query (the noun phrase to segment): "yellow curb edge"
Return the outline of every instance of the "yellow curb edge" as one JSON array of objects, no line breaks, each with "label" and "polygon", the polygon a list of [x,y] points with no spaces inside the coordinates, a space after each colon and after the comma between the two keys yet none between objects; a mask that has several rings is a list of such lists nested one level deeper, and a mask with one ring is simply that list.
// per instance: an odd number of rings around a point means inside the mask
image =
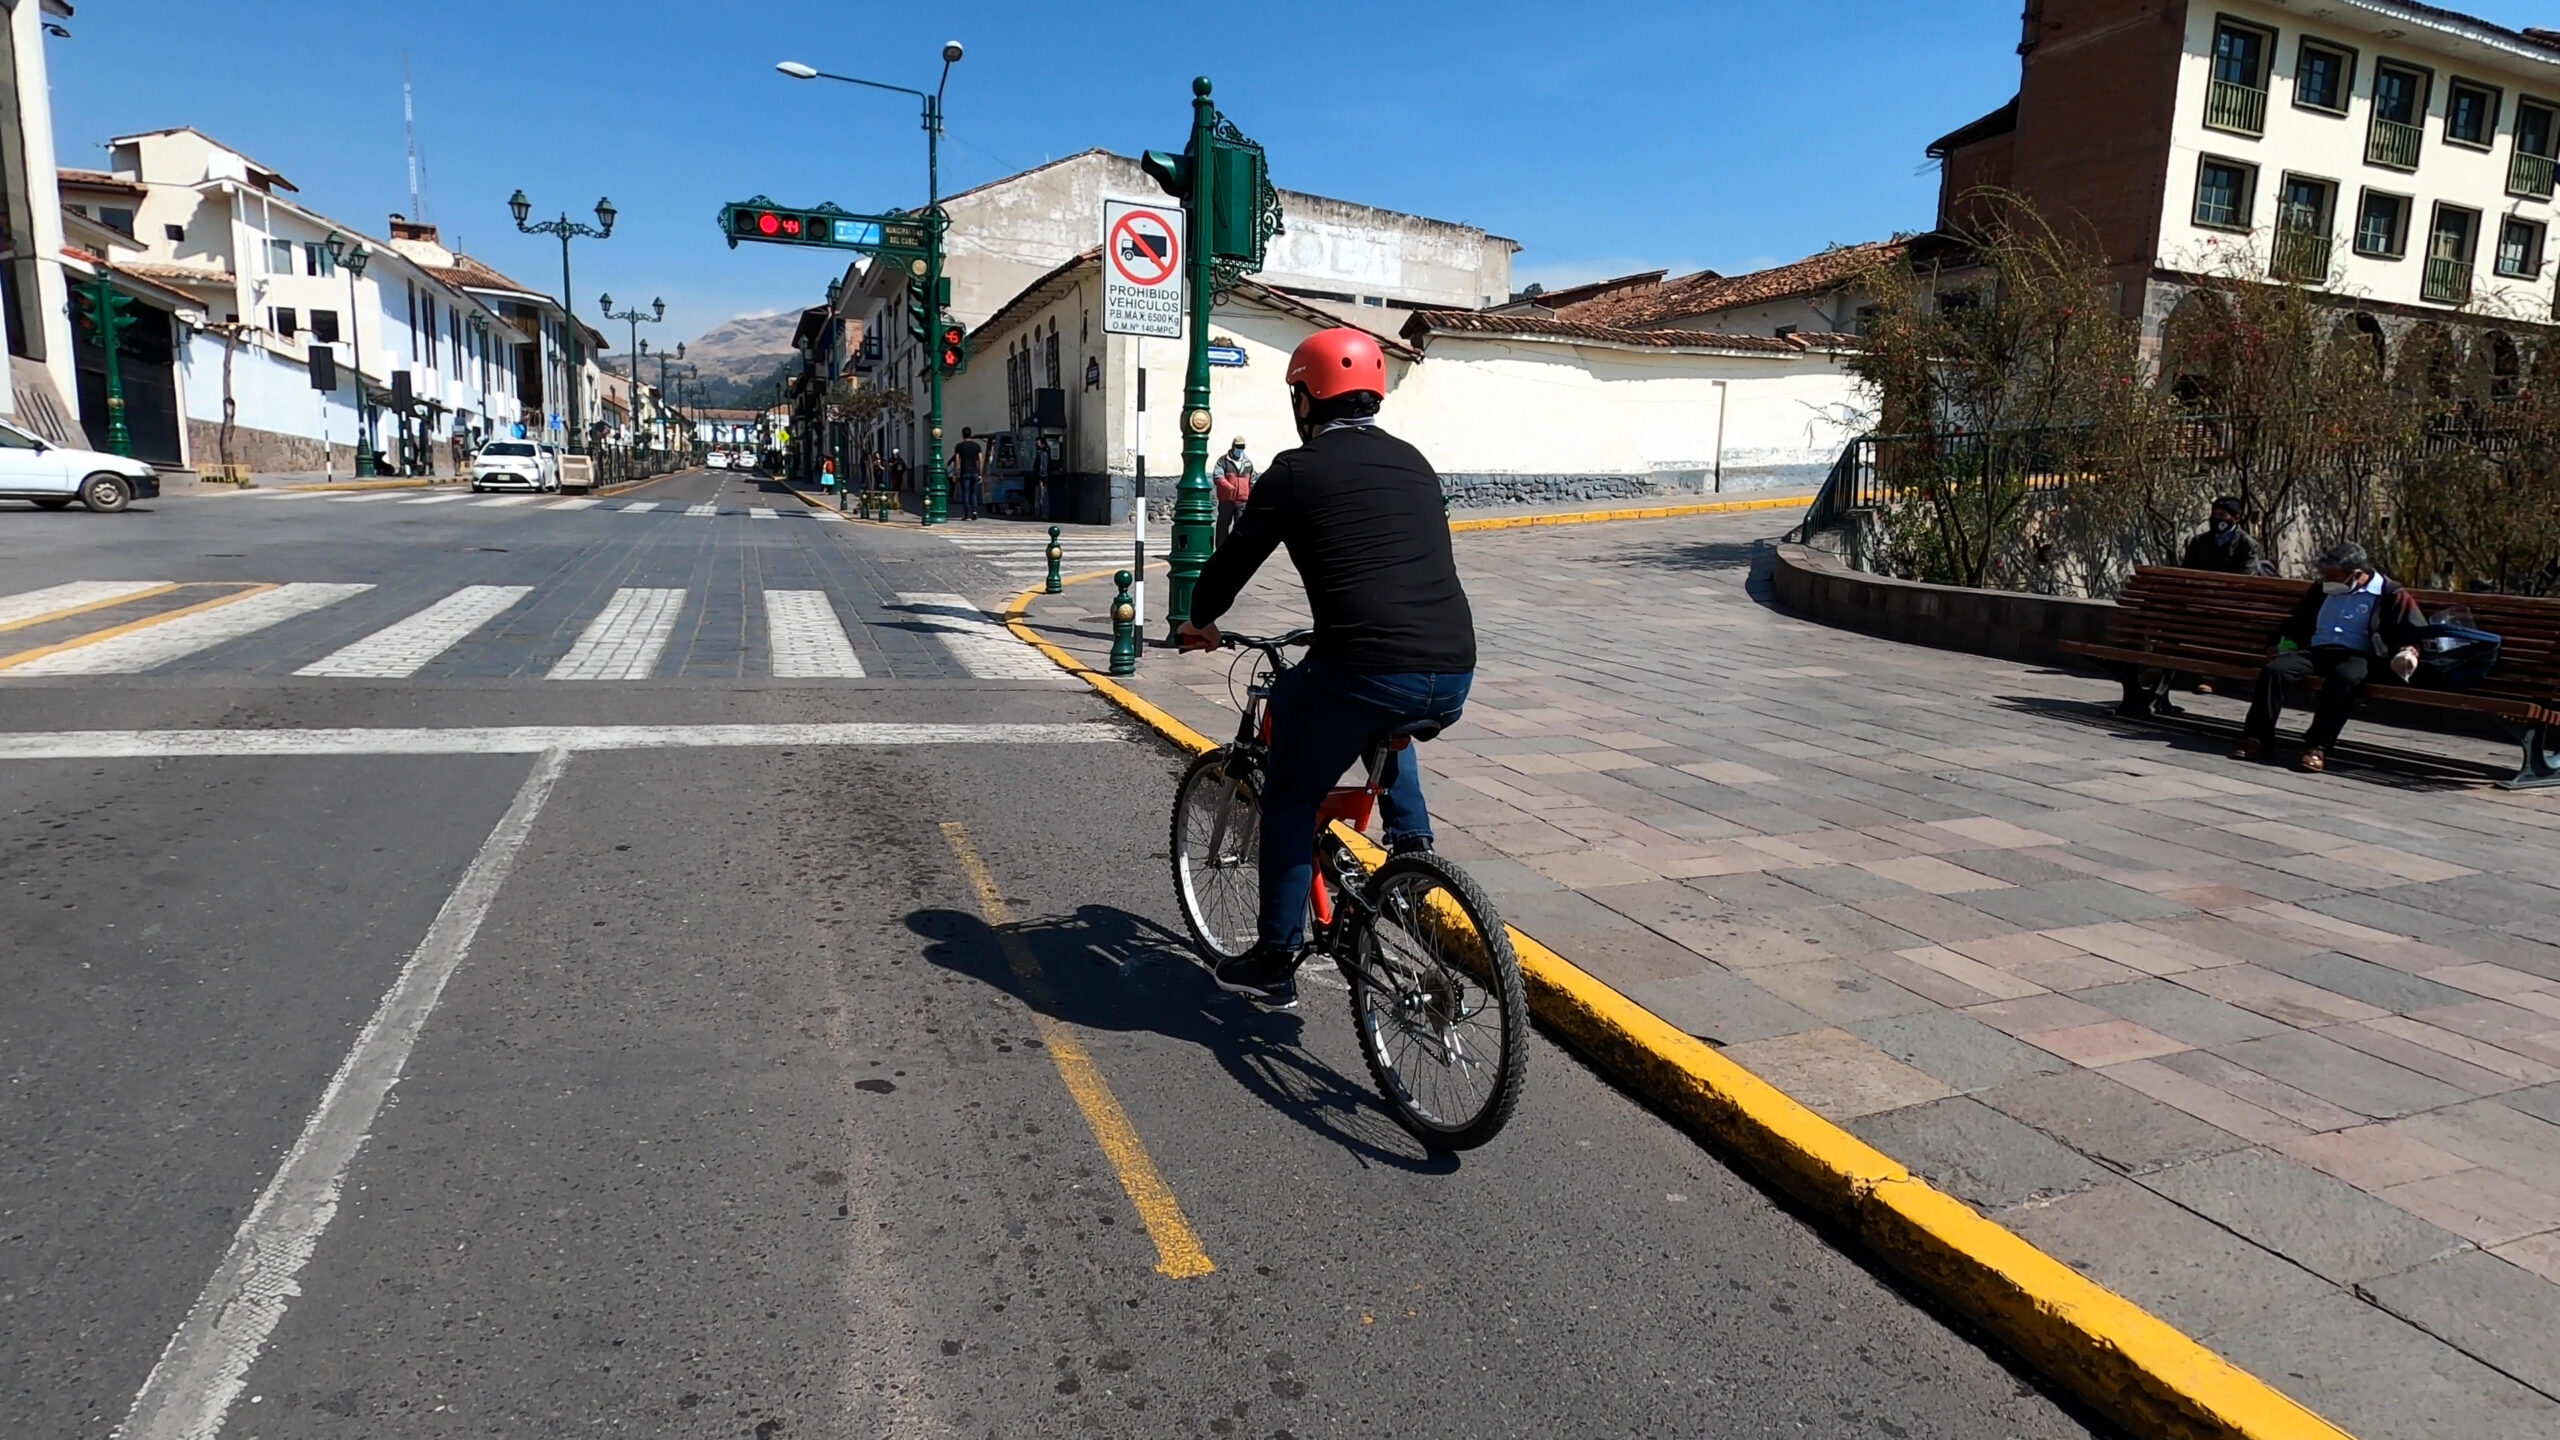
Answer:
[{"label": "yellow curb edge", "polygon": [[[2158,1318],[1946,1194],[1706,1044],[1672,1026],[1516,927],[1506,926],[1520,959],[1535,1016],[1577,1052],[1674,1117],[1708,1134],[1775,1184],[1849,1229],[1878,1257],[2002,1341],[2073,1394],[2135,1433],[2191,1440],[2353,1440],[2347,1433]],[[1185,751],[1203,753],[1217,743],[1043,637],[1026,619],[1044,587],[1017,594],[1002,617],[1011,631]],[[1336,828],[1371,865],[1384,856],[1365,836]]]}]

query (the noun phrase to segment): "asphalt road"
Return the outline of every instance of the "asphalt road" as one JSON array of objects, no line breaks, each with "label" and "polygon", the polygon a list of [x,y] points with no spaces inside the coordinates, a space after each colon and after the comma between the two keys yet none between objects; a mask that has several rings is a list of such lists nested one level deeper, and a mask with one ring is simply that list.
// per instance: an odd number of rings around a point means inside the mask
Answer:
[{"label": "asphalt road", "polygon": [[[2055,1436],[2089,1432],[2007,1366],[1867,1272],[1696,1145],[1540,1042],[1520,1116],[1495,1145],[1455,1160],[1423,1152],[1373,1102],[1338,990],[1312,984],[1302,1014],[1269,1016],[1216,993],[1181,951],[1160,849],[1176,758],[1059,680],[988,678],[985,652],[901,595],[992,595],[1004,577],[939,537],[752,514],[622,513],[619,503],[787,507],[740,478],[693,474],[584,510],[181,496],[123,518],[0,512],[0,597],[67,582],[370,583],[375,589],[132,674],[18,675],[8,657],[135,618],[114,608],[0,633],[0,748],[15,734],[224,726],[274,731],[274,754],[0,760],[0,1375],[0,1433],[92,1437],[210,1412],[232,1437],[586,1432],[716,1436]],[[294,674],[458,587],[525,585],[523,605],[400,679]],[[648,677],[617,681],[548,678],[614,589],[684,588],[680,617]],[[768,588],[823,591],[866,669],[865,678],[777,678]],[[728,743],[699,726],[872,723],[1047,726],[920,744]],[[1162,1209],[1132,1205],[1128,1153],[1097,1142],[1096,1106],[1121,1118],[1207,1268],[1169,1264]],[[661,726],[649,747],[525,753],[495,727]],[[473,736],[459,753],[336,753],[321,730],[389,726]],[[404,1067],[380,1107],[344,1122],[384,1046],[405,1034]],[[381,1017],[438,969],[452,962],[428,1008]],[[282,1184],[340,1147],[326,1194]]]}]

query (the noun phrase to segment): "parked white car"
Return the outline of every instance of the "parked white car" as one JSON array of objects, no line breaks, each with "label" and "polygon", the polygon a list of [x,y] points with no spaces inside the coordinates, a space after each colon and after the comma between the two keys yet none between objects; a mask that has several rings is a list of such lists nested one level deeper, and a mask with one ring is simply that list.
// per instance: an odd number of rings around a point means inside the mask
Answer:
[{"label": "parked white car", "polygon": [[491,490],[515,490],[543,493],[561,489],[561,474],[555,447],[527,440],[500,439],[487,442],[473,460],[472,489],[476,492]]},{"label": "parked white car", "polygon": [[14,425],[0,421],[0,498],[31,500],[39,508],[60,510],[77,500],[95,513],[122,511],[132,500],[158,498],[161,488],[155,471],[145,462],[96,451],[56,445]]}]

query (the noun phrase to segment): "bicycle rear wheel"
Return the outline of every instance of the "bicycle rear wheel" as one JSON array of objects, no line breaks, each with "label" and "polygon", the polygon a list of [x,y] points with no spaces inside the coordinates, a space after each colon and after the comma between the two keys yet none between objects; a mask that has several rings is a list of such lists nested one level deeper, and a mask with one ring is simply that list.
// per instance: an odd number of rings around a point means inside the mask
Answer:
[{"label": "bicycle rear wheel", "polygon": [[1351,1006],[1362,1051],[1383,1096],[1399,1123],[1435,1149],[1467,1149],[1484,1144],[1502,1129],[1516,1107],[1525,1082],[1528,1009],[1517,959],[1497,912],[1471,877],[1433,853],[1413,853],[1392,857],[1371,877],[1367,894],[1374,912],[1355,939],[1359,963],[1343,967],[1351,983]]},{"label": "bicycle rear wheel", "polygon": [[1168,850],[1179,907],[1194,943],[1210,963],[1244,954],[1258,939],[1261,804],[1259,771],[1248,761],[1237,759],[1231,746],[1204,753],[1193,762],[1178,785]]}]

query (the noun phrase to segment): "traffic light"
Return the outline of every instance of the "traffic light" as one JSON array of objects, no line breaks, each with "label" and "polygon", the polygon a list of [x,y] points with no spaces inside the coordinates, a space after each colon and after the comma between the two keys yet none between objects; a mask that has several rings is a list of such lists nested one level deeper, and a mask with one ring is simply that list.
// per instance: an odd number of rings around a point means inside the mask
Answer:
[{"label": "traffic light", "polygon": [[732,246],[742,239],[772,243],[832,246],[838,243],[836,216],[820,212],[751,203],[729,207],[728,230]]},{"label": "traffic light", "polygon": [[103,348],[110,341],[101,338],[99,331],[101,320],[100,308],[102,300],[105,308],[104,323],[117,338],[131,322],[135,299],[112,289],[101,278],[70,292],[70,305],[75,327],[80,337]]},{"label": "traffic light", "polygon": [[964,370],[967,362],[967,348],[965,328],[957,322],[946,317],[940,325],[936,357],[939,368],[946,375],[958,374]]},{"label": "traffic light", "polygon": [[1141,162],[1143,171],[1156,181],[1167,194],[1178,199],[1187,199],[1192,191],[1193,158],[1188,151],[1178,155],[1162,151],[1146,151]]},{"label": "traffic light", "polygon": [[936,283],[929,286],[921,267],[923,262],[919,261],[907,284],[908,324],[910,336],[921,346],[934,343],[933,319],[949,305],[952,292],[949,276],[935,277]]}]

